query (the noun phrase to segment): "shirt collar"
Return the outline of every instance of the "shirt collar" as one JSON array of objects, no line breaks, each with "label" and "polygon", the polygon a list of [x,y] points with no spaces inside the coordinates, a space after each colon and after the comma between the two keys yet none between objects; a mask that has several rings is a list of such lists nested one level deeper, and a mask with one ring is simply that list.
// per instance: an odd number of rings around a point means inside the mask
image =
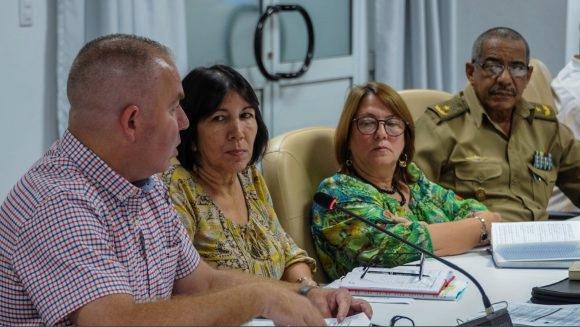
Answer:
[{"label": "shirt collar", "polygon": [[136,186],[120,175],[116,172],[105,162],[90,149],[83,144],[67,129],[59,143],[60,151],[73,161],[85,176],[96,184],[100,184],[103,188],[109,192],[121,202],[131,198],[136,198],[141,196],[142,192],[148,192],[154,187],[154,181],[151,177],[141,182],[141,187]]}]

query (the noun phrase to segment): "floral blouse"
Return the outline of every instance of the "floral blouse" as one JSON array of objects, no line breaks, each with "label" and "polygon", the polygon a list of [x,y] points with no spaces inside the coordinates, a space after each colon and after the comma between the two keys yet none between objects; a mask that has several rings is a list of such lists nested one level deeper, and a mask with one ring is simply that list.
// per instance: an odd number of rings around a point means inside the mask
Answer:
[{"label": "floral blouse", "polygon": [[[416,181],[410,184],[410,198],[408,208],[402,207],[397,200],[386,194],[378,191],[374,186],[346,174],[338,173],[322,181],[317,191],[326,193],[337,199],[338,204],[378,224],[383,224],[386,229],[425,249],[432,251],[432,241],[427,228],[428,224],[452,221],[462,219],[472,212],[488,210],[484,205],[473,199],[463,199],[454,193],[428,180],[416,164],[410,163],[409,171]],[[330,278],[337,279],[356,267],[370,263],[379,266],[393,267],[418,259],[420,255],[417,251],[365,224],[338,211],[329,211],[314,203],[313,210],[312,232],[318,254],[323,267]],[[393,214],[397,217],[394,224],[386,224],[393,221]]]},{"label": "floral blouse", "polygon": [[169,190],[169,195],[178,214],[185,226],[196,249],[206,262],[218,269],[232,269],[246,272],[267,278],[280,279],[283,275],[286,267],[298,262],[306,262],[314,271],[315,267],[315,260],[307,256],[306,252],[298,247],[292,239],[283,229],[278,220],[273,208],[269,192],[263,178],[256,167],[252,166],[238,174],[244,193],[249,212],[247,224],[241,225],[234,222],[226,217],[207,194],[198,180],[197,174],[187,170],[174,160],[170,169],[161,176]]}]

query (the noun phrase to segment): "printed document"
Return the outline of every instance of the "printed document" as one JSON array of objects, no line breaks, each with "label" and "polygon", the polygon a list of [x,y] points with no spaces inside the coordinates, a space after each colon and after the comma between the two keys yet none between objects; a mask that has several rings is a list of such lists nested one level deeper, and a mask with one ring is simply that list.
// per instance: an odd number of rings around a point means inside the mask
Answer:
[{"label": "printed document", "polygon": [[514,325],[541,326],[580,326],[580,305],[543,305],[528,303],[510,303],[508,309],[511,318]]}]

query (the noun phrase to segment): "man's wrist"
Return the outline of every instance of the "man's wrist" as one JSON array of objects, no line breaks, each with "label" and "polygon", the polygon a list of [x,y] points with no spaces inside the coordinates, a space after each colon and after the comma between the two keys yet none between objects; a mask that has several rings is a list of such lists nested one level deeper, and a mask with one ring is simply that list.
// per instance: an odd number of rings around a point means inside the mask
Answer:
[{"label": "man's wrist", "polygon": [[306,278],[300,278],[300,286],[298,290],[298,294],[305,296],[307,296],[310,291],[315,288],[319,288],[318,284],[314,281],[312,279]]},{"label": "man's wrist", "polygon": [[312,279],[308,277],[301,277],[297,279],[296,278],[296,283],[302,285],[319,286],[317,282]]},{"label": "man's wrist", "polygon": [[307,296],[310,291],[315,288],[318,288],[318,286],[302,285],[298,290],[298,294],[302,295],[303,296]]}]

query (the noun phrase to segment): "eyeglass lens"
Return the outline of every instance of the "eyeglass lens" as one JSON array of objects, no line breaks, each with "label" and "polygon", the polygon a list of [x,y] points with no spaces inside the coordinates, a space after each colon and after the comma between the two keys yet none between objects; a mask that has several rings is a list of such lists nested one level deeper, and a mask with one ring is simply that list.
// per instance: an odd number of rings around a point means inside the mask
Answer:
[{"label": "eyeglass lens", "polygon": [[379,120],[373,117],[362,117],[356,119],[357,129],[363,134],[369,135],[375,133],[378,129],[380,123],[383,123],[385,131],[388,135],[393,137],[398,136],[404,133],[405,127],[404,122],[400,119],[395,117],[384,120]]},{"label": "eyeglass lens", "polygon": [[[496,77],[502,74],[507,67],[502,63],[494,61],[489,61],[489,60],[479,65],[486,71],[486,72],[492,76]],[[517,63],[511,63],[507,65],[508,70],[513,77],[521,77],[525,76],[528,72],[528,66],[522,63],[515,62]]]}]

